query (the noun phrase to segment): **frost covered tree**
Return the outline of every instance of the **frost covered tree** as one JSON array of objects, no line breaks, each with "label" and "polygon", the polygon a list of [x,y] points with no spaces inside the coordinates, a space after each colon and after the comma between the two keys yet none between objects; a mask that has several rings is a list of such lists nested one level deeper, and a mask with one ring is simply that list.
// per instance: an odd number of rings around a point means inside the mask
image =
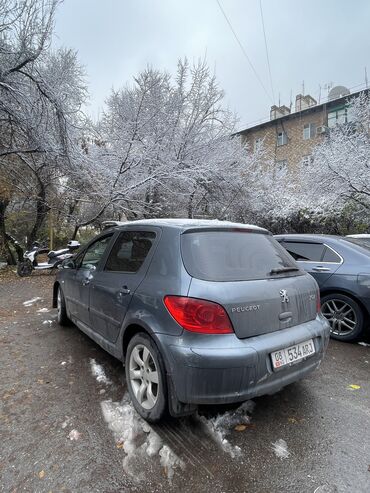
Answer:
[{"label": "frost covered tree", "polygon": [[[251,212],[268,201],[271,193],[266,193],[271,181],[279,181],[272,175],[263,155],[254,153],[241,146],[239,139],[231,137],[235,130],[236,116],[222,106],[223,93],[204,60],[190,66],[186,60],[179,60],[175,78],[171,77],[168,73],[148,68],[135,77],[134,84],[112,92],[106,103],[106,108],[97,128],[95,137],[87,140],[85,164],[81,168],[84,178],[76,189],[76,199],[79,203],[76,228],[98,221],[107,216],[119,218],[124,215],[129,218],[171,216],[235,218],[241,204]],[[262,169],[267,177],[262,180]]]},{"label": "frost covered tree", "polygon": [[329,212],[341,212],[350,202],[359,206],[353,210],[362,211],[369,219],[370,215],[370,101],[370,96],[364,93],[349,102],[347,110],[350,117],[349,123],[338,125],[331,129],[324,141],[317,146],[313,154],[313,161],[309,168],[302,165],[300,169],[300,181],[302,185],[301,190],[309,207],[313,210],[321,210]]},{"label": "frost covered tree", "polygon": [[[74,51],[61,49],[53,53],[49,47],[55,10],[59,1],[31,0],[16,1],[8,0],[1,3],[0,11],[0,168],[3,181],[7,183],[8,196],[3,198],[2,218],[10,200],[22,210],[29,212],[28,244],[35,240],[50,208],[50,200],[54,197],[61,178],[71,166],[81,123],[81,106],[87,97],[83,74]],[[6,250],[6,236],[0,232],[0,249]]]}]

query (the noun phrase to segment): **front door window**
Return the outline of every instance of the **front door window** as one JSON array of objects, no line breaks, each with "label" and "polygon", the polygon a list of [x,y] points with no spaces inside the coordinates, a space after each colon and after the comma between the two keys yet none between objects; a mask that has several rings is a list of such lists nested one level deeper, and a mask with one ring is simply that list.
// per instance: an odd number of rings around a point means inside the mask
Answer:
[{"label": "front door window", "polygon": [[111,235],[102,238],[98,240],[88,247],[82,259],[80,266],[80,268],[84,269],[95,270],[97,267],[111,239]]}]

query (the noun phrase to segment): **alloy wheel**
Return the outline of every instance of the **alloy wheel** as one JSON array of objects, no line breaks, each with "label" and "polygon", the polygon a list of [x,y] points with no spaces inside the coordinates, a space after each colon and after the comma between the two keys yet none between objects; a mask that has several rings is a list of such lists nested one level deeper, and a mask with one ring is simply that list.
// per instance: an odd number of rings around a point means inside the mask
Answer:
[{"label": "alloy wheel", "polygon": [[131,387],[137,401],[144,409],[149,410],[153,408],[158,400],[159,392],[159,376],[157,367],[153,356],[148,348],[142,344],[137,344],[132,350],[129,363],[129,376]]},{"label": "alloy wheel", "polygon": [[341,300],[337,299],[329,299],[323,303],[321,308],[323,316],[327,319],[331,327],[331,333],[338,336],[344,336],[348,335],[355,330],[358,322],[356,313],[354,309],[347,303]]}]

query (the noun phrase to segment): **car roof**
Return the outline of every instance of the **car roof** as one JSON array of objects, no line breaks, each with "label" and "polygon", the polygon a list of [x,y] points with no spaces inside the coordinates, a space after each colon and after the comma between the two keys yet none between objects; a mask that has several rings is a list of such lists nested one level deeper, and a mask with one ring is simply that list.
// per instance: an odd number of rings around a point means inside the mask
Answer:
[{"label": "car roof", "polygon": [[346,239],[344,238],[346,237],[337,235],[319,234],[280,234],[278,235],[274,235],[275,238],[280,239],[286,238],[287,239],[292,239],[309,240],[307,241],[314,240],[322,240],[326,239],[331,240],[335,240]]},{"label": "car roof", "polygon": [[158,218],[156,219],[146,219],[122,222],[116,221],[107,221],[105,226],[119,228],[129,226],[158,226],[166,228],[175,228],[183,231],[188,229],[221,228],[229,229],[233,228],[250,230],[269,233],[266,229],[258,226],[227,221],[222,221],[215,219],[212,220],[208,219],[196,219],[174,218]]}]

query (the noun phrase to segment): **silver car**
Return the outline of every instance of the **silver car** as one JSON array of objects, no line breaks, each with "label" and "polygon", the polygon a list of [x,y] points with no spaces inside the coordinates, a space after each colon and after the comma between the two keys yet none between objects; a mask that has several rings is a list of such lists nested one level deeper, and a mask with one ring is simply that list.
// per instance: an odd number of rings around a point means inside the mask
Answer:
[{"label": "silver car", "polygon": [[58,309],[58,320],[62,324],[72,321],[101,346],[124,363],[128,389],[135,408],[144,419],[152,422],[160,420],[168,410],[173,417],[193,413],[199,404],[219,404],[239,402],[264,394],[273,393],[285,386],[306,376],[320,364],[329,341],[329,324],[321,315],[318,287],[314,279],[296,264],[292,258],[267,230],[255,226],[217,221],[201,221],[177,219],[159,219],[130,222],[105,231],[91,242],[72,260],[66,260],[58,273],[54,287],[54,304]]}]

